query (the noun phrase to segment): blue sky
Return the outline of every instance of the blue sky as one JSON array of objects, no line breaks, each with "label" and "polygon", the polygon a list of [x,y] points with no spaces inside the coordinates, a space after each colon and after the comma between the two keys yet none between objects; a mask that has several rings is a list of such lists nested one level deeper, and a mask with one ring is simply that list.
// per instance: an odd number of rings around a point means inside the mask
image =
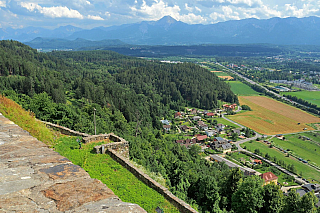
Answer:
[{"label": "blue sky", "polygon": [[176,19],[189,24],[208,24],[231,20],[236,20],[248,18],[268,19],[274,17],[297,17],[320,16],[320,0],[302,0],[298,1],[282,0],[66,0],[0,0],[0,28],[5,28],[9,27],[18,28],[32,26],[36,27],[55,28],[66,25],[72,25],[84,28],[91,28],[99,26],[105,26],[118,25],[143,21],[148,21],[157,20],[164,16],[169,15]]}]

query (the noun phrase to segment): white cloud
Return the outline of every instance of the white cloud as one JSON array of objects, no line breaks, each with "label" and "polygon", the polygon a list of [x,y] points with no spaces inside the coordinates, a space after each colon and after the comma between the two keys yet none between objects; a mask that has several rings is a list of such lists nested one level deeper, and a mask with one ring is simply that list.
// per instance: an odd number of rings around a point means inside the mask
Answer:
[{"label": "white cloud", "polygon": [[103,18],[99,16],[89,15],[87,17],[88,19],[97,20],[105,20]]},{"label": "white cloud", "polygon": [[4,7],[5,9],[6,5],[6,2],[4,1],[0,1],[0,7]]},{"label": "white cloud", "polygon": [[106,12],[103,14],[107,17],[110,17],[112,15],[108,12]]},{"label": "white cloud", "polygon": [[83,19],[84,17],[76,10],[70,9],[64,6],[43,7],[40,6],[40,5],[32,3],[27,3],[21,2],[21,6],[25,8],[31,12],[34,11],[38,12],[46,16],[53,18],[61,18],[63,17],[68,18],[72,18]]},{"label": "white cloud", "polygon": [[87,4],[90,5],[91,5],[90,1],[86,1]]},{"label": "white cloud", "polygon": [[134,15],[142,15],[147,17],[144,19],[151,20],[157,20],[163,17],[164,16],[170,16],[177,20],[192,24],[200,23],[204,23],[206,22],[206,18],[205,18],[200,15],[196,15],[190,12],[194,10],[194,8],[190,7],[186,4],[184,5],[185,7],[190,13],[186,14],[180,14],[181,8],[177,5],[169,6],[167,3],[162,0],[154,0],[154,2],[150,7],[146,4],[145,0],[143,0],[143,4],[142,4],[139,9],[137,6],[130,7],[131,10]]},{"label": "white cloud", "polygon": [[188,13],[187,15],[181,15],[178,17],[178,21],[179,20],[186,23],[193,24],[204,23],[208,20],[200,15],[196,15],[192,13]]},{"label": "white cloud", "polygon": [[157,0],[153,1],[156,2],[150,6],[147,5],[145,1],[146,0],[143,0],[143,3],[140,8],[138,8],[135,6],[130,7],[131,11],[135,14],[141,14],[147,16],[149,20],[157,20],[163,17],[164,16],[170,15],[171,16],[174,18],[178,18],[179,17],[180,7],[177,5],[172,6],[168,6],[168,4],[162,0]]},{"label": "white cloud", "polygon": [[287,16],[292,16],[300,18],[312,15],[320,10],[318,4],[317,6],[307,3],[308,4],[303,4],[302,8],[300,7],[299,9],[297,6],[290,4],[285,4],[286,17]]},{"label": "white cloud", "polygon": [[198,12],[202,12],[202,10],[196,6],[195,5],[195,8]]},{"label": "white cloud", "polygon": [[213,23],[220,21],[233,20],[240,20],[240,16],[239,12],[235,11],[230,7],[232,6],[222,6],[221,9],[223,13],[214,12],[209,15],[209,16],[213,21],[210,22]]},{"label": "white cloud", "polygon": [[227,0],[227,2],[230,2],[232,4],[241,4],[248,5],[250,7],[254,5],[261,5],[263,4],[261,0]]},{"label": "white cloud", "polygon": [[187,2],[186,4],[185,2],[185,9],[190,12],[194,11],[193,10],[193,8],[188,6]]}]

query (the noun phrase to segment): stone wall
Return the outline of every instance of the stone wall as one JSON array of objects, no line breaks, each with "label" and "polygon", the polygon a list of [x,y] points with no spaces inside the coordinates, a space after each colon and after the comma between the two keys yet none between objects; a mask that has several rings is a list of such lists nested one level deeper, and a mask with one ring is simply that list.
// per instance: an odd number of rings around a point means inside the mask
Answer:
[{"label": "stone wall", "polygon": [[51,128],[61,132],[62,134],[74,136],[88,137],[91,135],[84,133],[83,133],[76,131],[70,129],[59,125],[48,122],[43,121],[46,125],[47,126]]},{"label": "stone wall", "polygon": [[57,213],[64,212],[116,213],[146,213],[146,211],[136,204],[128,203],[123,202],[107,186],[97,179],[92,179],[88,173],[78,165],[75,165],[66,158],[51,149],[45,144],[39,141],[17,125],[0,114],[0,212],[53,212]]},{"label": "stone wall", "polygon": [[173,195],[169,190],[160,184],[155,181],[146,174],[141,171],[132,164],[131,164],[129,160],[118,154],[115,150],[111,149],[106,149],[106,153],[108,153],[111,157],[122,165],[143,182],[155,190],[166,198],[167,200],[178,208],[180,212],[185,213],[196,213],[197,211],[195,210],[188,204],[182,200]]},{"label": "stone wall", "polygon": [[97,154],[105,154],[105,153],[109,154],[112,158],[118,162],[143,182],[155,190],[166,198],[167,200],[178,208],[180,212],[185,213],[196,213],[197,211],[195,210],[188,204],[174,195],[166,188],[160,184],[155,181],[146,174],[141,171],[132,164],[130,163],[129,158],[129,143],[124,139],[118,136],[113,133],[97,135],[91,135],[71,130],[65,127],[60,126],[52,123],[44,122],[49,126],[62,132],[63,134],[75,136],[83,136],[82,143],[88,143],[98,141],[106,140],[108,139],[113,142],[106,144],[99,145],[94,147]]},{"label": "stone wall", "polygon": [[105,154],[107,149],[110,149],[121,155],[126,158],[129,159],[129,142],[128,142],[124,139],[118,136],[113,133],[108,133],[110,134],[97,135],[91,136],[84,138],[83,139],[83,143],[86,143],[104,140],[110,139],[109,140],[113,142],[105,144],[104,144],[97,146],[95,146],[96,153],[99,154]]}]

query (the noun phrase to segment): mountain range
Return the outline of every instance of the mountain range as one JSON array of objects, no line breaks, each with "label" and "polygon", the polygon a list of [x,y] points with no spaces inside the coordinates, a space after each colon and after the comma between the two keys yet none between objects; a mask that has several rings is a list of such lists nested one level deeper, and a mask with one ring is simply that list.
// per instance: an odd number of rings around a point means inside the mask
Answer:
[{"label": "mountain range", "polygon": [[[31,27],[19,29],[14,29],[10,28],[4,29],[0,29],[0,38],[17,40],[23,42],[27,42],[40,37],[48,39],[64,39],[69,41],[73,41],[77,39],[85,39],[90,41],[113,40],[118,39],[125,43],[139,45],[186,45],[209,44],[235,44],[266,43],[280,45],[320,45],[320,17],[315,17],[297,18],[293,17],[285,18],[257,19],[252,19],[235,20],[206,25],[200,24],[187,24],[176,20],[169,16],[166,16],[157,21],[143,21],[138,23],[107,27],[99,27],[87,30],[68,25],[53,30]],[[120,41],[115,43],[119,45]]]}]

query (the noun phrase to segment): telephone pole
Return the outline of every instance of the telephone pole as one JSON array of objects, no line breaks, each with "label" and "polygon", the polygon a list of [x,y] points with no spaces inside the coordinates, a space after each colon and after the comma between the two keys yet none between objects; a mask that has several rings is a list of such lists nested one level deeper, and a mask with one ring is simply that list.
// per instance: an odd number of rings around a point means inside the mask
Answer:
[{"label": "telephone pole", "polygon": [[95,115],[96,109],[94,107],[94,130],[96,136],[96,119]]}]

